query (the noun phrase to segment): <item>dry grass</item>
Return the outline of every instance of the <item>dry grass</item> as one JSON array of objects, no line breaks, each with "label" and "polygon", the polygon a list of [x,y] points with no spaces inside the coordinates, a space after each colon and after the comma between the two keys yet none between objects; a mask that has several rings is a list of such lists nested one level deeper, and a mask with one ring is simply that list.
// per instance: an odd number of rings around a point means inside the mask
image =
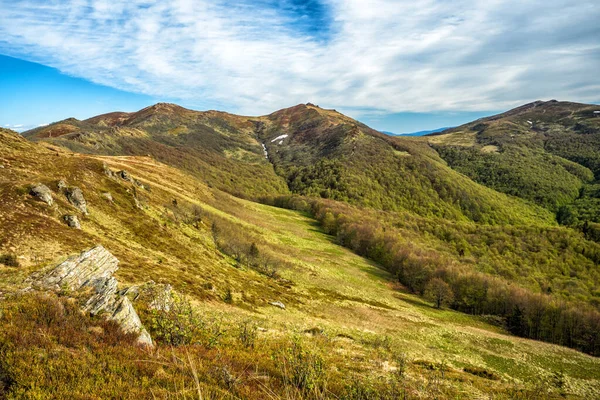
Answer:
[{"label": "dry grass", "polygon": [[[93,157],[53,151],[1,134],[0,162],[7,167],[0,176],[0,253],[15,254],[22,267],[0,267],[1,292],[13,292],[28,274],[100,242],[121,260],[118,279],[126,284],[148,281],[171,283],[177,291],[186,295],[210,328],[220,321],[223,333],[215,346],[204,342],[173,348],[161,343],[152,353],[137,348],[107,325],[72,312],[68,302],[50,297],[15,297],[2,302],[0,332],[1,376],[10,398],[246,398],[251,399],[390,398],[405,395],[409,398],[532,398],[540,389],[536,378],[549,379],[559,372],[564,374],[562,389],[546,385],[547,396],[559,396],[560,389],[574,398],[600,397],[600,361],[562,347],[512,337],[474,317],[446,310],[437,310],[394,285],[392,277],[372,263],[334,244],[307,215],[241,200],[212,189],[187,174],[144,157]],[[215,220],[228,224],[232,231],[257,242],[260,249],[281,262],[279,281],[246,267],[217,249],[210,228]],[[83,231],[72,230],[59,221],[64,212],[76,213],[55,187],[59,178],[83,189],[91,214],[81,216]],[[288,366],[300,353],[312,360],[323,359],[317,385],[295,385]],[[54,190],[55,205],[51,207],[31,199],[24,188],[40,181]],[[103,161],[113,170],[125,169],[151,190],[144,190],[120,179],[111,179],[102,172]],[[247,322],[257,325],[257,336],[253,347],[239,339],[241,326]],[[406,355],[406,372],[399,377],[395,372],[400,353]],[[189,219],[195,207],[201,208],[200,220]],[[286,304],[286,311],[268,304],[275,300]],[[149,314],[141,311],[145,324],[150,327]],[[231,293],[231,305],[222,300],[225,293]],[[105,192],[112,193],[113,203],[101,196]],[[135,195],[143,208],[135,208]]]}]

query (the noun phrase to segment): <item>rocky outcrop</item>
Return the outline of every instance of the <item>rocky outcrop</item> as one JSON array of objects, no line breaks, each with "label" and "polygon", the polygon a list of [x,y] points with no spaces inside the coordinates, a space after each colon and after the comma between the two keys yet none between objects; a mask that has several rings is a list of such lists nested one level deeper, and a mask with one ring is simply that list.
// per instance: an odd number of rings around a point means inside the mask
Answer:
[{"label": "rocky outcrop", "polygon": [[77,187],[73,187],[66,190],[66,196],[69,202],[84,214],[88,214],[87,207],[87,203],[81,189]]},{"label": "rocky outcrop", "polygon": [[46,186],[40,183],[33,186],[30,190],[30,195],[43,202],[51,206],[53,205],[53,201],[52,194],[51,190]]},{"label": "rocky outcrop", "polygon": [[83,252],[79,255],[71,257],[46,273],[32,277],[30,281],[32,288],[36,289],[85,293],[91,292],[91,295],[85,303],[83,309],[93,315],[104,315],[109,319],[116,321],[125,332],[133,332],[138,333],[138,343],[148,346],[153,346],[152,339],[142,324],[129,298],[118,293],[118,281],[112,276],[118,268],[119,260],[102,246],[97,246],[89,250]]},{"label": "rocky outcrop", "polygon": [[81,229],[81,225],[79,220],[77,216],[75,215],[65,215],[63,218],[65,222],[69,227],[77,229]]}]

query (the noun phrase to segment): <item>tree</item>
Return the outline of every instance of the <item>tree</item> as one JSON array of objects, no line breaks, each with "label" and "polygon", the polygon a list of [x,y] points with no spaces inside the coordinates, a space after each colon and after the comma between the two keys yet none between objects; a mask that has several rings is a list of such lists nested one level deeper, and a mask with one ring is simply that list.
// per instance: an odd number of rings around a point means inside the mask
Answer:
[{"label": "tree", "polygon": [[449,305],[453,300],[454,296],[452,290],[448,284],[439,278],[432,278],[427,284],[425,288],[425,297],[429,300],[433,302],[435,307],[439,309],[445,305]]}]

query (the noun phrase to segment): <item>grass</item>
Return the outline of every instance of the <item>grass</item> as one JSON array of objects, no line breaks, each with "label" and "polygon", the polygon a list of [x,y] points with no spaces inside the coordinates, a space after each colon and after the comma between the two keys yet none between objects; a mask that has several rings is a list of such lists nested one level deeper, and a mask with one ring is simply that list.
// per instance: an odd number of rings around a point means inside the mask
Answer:
[{"label": "grass", "polygon": [[[0,254],[16,254],[22,267],[0,267],[1,291],[10,295],[1,304],[0,347],[3,362],[0,371],[7,398],[247,398],[251,399],[350,398],[384,398],[406,392],[407,398],[441,398],[474,397],[514,398],[513,393],[537,394],[536,377],[550,377],[559,372],[564,374],[565,392],[574,399],[600,397],[600,361],[570,349],[514,337],[482,319],[447,310],[437,310],[417,296],[405,292],[388,273],[375,264],[339,246],[304,213],[271,207],[236,198],[203,184],[189,174],[144,157],[108,157],[77,155],[47,150],[10,136],[1,136],[0,162],[8,167],[0,178],[0,216],[3,225]],[[104,322],[76,314],[67,299],[31,295],[12,296],[28,274],[51,264],[100,242],[122,261],[116,275],[123,286],[150,280],[172,284],[177,292],[186,297],[202,319],[200,339],[174,348],[161,341],[153,352],[137,348]],[[226,225],[278,261],[278,280],[248,268],[217,249],[210,230],[213,220]],[[82,188],[91,214],[82,217],[82,231],[73,231],[60,222],[60,216],[72,206],[53,189],[59,178]],[[132,183],[108,178],[101,169],[104,161],[113,170],[124,169],[151,189],[136,191],[143,209],[135,208]],[[50,207],[34,201],[18,188],[40,181],[54,190],[55,206]],[[465,367],[482,369],[500,378],[494,381],[465,371]],[[310,360],[310,370],[290,373],[298,359]],[[151,316],[140,302],[136,303],[146,327],[151,327]],[[187,222],[195,205],[201,209],[200,222]],[[404,374],[395,374],[399,353],[406,364]],[[269,305],[273,300],[285,303],[285,310]],[[558,388],[547,387],[550,396],[560,396]],[[216,332],[222,332],[216,341],[203,340]],[[111,192],[114,204],[102,197],[103,192]],[[230,302],[222,300],[231,292]]]}]

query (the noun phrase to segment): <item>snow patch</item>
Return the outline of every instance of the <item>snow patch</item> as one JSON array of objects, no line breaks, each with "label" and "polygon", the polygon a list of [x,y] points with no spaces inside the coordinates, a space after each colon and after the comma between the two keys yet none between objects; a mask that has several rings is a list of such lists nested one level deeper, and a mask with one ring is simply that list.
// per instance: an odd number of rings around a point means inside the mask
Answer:
[{"label": "snow patch", "polygon": [[264,143],[261,143],[263,150],[265,158],[269,159],[268,158],[268,152]]},{"label": "snow patch", "polygon": [[600,111],[595,111],[592,113],[596,114],[600,114]]},{"label": "snow patch", "polygon": [[285,135],[281,135],[271,140],[271,144],[272,143],[276,141],[280,140],[280,144],[279,142],[280,145],[283,140],[284,139],[286,138],[290,135],[284,134]]}]

